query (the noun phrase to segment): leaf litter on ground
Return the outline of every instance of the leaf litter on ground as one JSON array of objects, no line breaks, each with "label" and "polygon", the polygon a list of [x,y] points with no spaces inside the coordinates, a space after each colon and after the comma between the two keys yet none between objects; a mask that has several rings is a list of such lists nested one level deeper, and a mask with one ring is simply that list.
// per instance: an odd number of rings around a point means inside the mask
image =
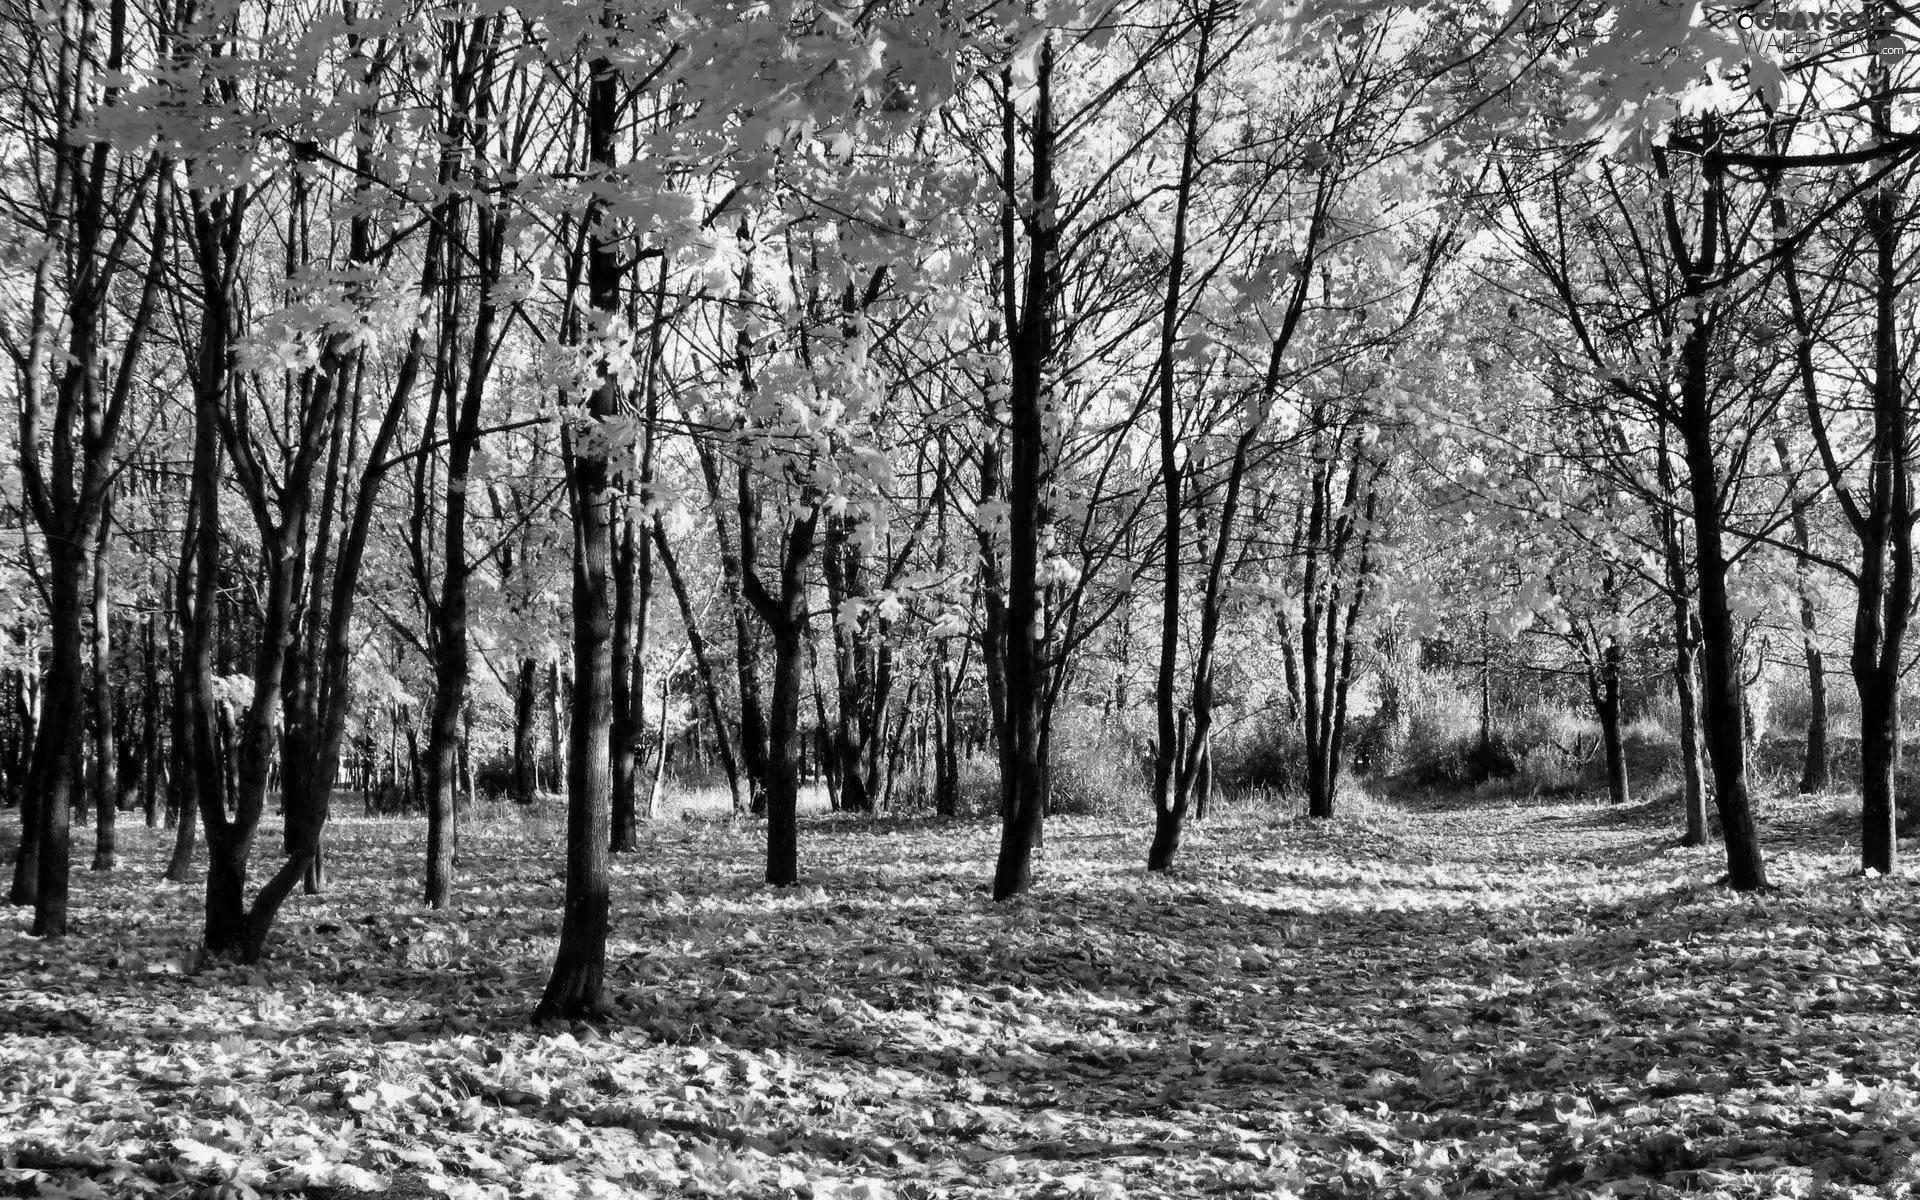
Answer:
[{"label": "leaf litter on ground", "polygon": [[1364,1196],[1899,1196],[1913,1192],[1920,1144],[1920,1004],[1911,934],[1920,905],[1909,882],[1852,876],[1846,833],[1804,802],[1777,801],[1768,840],[1778,892],[1743,898],[1716,887],[1717,849],[1676,849],[1666,833],[1591,803],[1394,805],[1380,800],[1362,821],[1327,824],[1239,815],[1199,824],[1171,877],[1142,871],[1147,831],[1133,823],[1068,818],[1050,823],[1037,891],[1007,906],[986,897],[995,833],[986,824],[818,819],[806,830],[806,884],[782,892],[758,882],[759,836],[752,825],[660,823],[618,860],[610,981],[619,1017],[604,1027],[527,1028],[557,935],[561,853],[549,823],[505,820],[464,831],[455,905],[436,913],[417,904],[418,822],[344,819],[331,827],[332,890],[287,904],[270,959],[256,967],[196,964],[199,889],[156,882],[166,836],[128,829],[121,870],[75,877],[77,935],[58,943],[0,934],[0,1183],[25,1196],[585,1198],[682,1195],[911,1200],[939,1197]]}]

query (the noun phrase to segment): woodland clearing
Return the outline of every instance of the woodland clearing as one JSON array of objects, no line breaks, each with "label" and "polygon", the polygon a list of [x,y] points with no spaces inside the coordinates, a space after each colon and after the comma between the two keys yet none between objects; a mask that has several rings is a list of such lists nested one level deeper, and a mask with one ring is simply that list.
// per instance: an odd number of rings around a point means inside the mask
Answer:
[{"label": "woodland clearing", "polygon": [[801,887],[775,890],[759,882],[755,825],[693,820],[649,824],[637,854],[617,856],[609,1026],[526,1028],[551,953],[563,885],[558,823],[510,816],[464,830],[455,904],[435,913],[416,903],[419,821],[340,820],[329,835],[342,867],[328,896],[295,898],[274,954],[260,965],[197,967],[199,889],[154,882],[166,849],[156,831],[127,830],[125,869],[77,879],[74,935],[43,943],[13,921],[0,958],[0,1162],[16,1195],[610,1197],[686,1194],[813,1197],[1150,1196],[1907,1195],[1912,1189],[1920,1113],[1920,995],[1910,934],[1920,905],[1912,882],[1853,875],[1849,825],[1826,799],[1768,801],[1763,826],[1778,889],[1744,896],[1716,886],[1718,850],[1674,848],[1669,813],[1577,803],[1464,798],[1377,800],[1345,825],[1229,813],[1199,825],[1176,875],[1146,874],[1139,823],[1063,818],[1048,825],[1042,893],[996,906],[982,887],[996,832],[990,824],[812,818]]}]

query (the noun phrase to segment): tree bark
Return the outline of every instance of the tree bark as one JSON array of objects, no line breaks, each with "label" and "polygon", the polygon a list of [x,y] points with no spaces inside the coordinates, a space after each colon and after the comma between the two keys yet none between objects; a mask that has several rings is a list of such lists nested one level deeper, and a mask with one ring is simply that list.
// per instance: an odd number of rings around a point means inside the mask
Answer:
[{"label": "tree bark", "polygon": [[1030,115],[1030,203],[1021,207],[1028,254],[1018,303],[1014,285],[1017,269],[1013,259],[1015,123],[1011,87],[1004,100],[1002,138],[1007,196],[1002,208],[1002,271],[1010,354],[1008,496],[1009,552],[1004,660],[1006,716],[1002,758],[1002,828],[992,893],[997,902],[1024,893],[1032,886],[1032,855],[1042,835],[1047,783],[1042,706],[1047,680],[1038,626],[1040,621],[1039,545],[1042,532],[1046,451],[1041,409],[1047,395],[1046,369],[1053,356],[1054,254],[1061,234],[1053,182],[1052,39],[1042,42]]},{"label": "tree bark", "polygon": [[111,586],[109,556],[113,520],[111,493],[103,502],[93,544],[91,590],[92,622],[89,705],[89,718],[93,739],[94,761],[91,783],[95,810],[95,845],[91,869],[95,871],[111,871],[117,866],[117,824],[118,802],[113,695],[111,677]]},{"label": "tree bark", "polygon": [[[504,223],[490,204],[472,205],[474,227],[475,311],[458,402],[448,400],[447,467],[443,498],[441,589],[437,601],[429,601],[435,689],[429,724],[426,769],[427,847],[424,899],[432,909],[446,907],[451,895],[455,865],[455,827],[462,728],[469,682],[469,584],[474,566],[467,553],[468,494],[473,455],[480,442],[480,420],[495,349],[496,291],[502,274],[506,239]],[[463,31],[469,47],[463,69],[452,70],[449,141],[458,147],[474,128],[484,138],[491,111],[491,66],[501,24],[496,18],[470,22]],[[450,210],[445,219],[457,227],[457,214]]]},{"label": "tree bark", "polygon": [[1158,389],[1159,481],[1163,498],[1161,630],[1155,689],[1156,736],[1152,786],[1155,809],[1155,833],[1146,864],[1151,872],[1170,870],[1177,851],[1189,803],[1189,790],[1175,774],[1187,774],[1175,746],[1177,668],[1183,600],[1181,586],[1184,521],[1177,399],[1174,374],[1186,270],[1189,210],[1198,172],[1201,95],[1207,76],[1211,21],[1201,18],[1200,39],[1186,108],[1180,165],[1175,190],[1172,238],[1154,374]]},{"label": "tree bark", "polygon": [[[1704,193],[1697,256],[1684,242],[1673,188],[1666,188],[1661,202],[1673,255],[1682,266],[1685,296],[1696,313],[1684,334],[1679,357],[1680,402],[1676,425],[1686,465],[1694,531],[1698,613],[1701,637],[1703,739],[1714,779],[1713,794],[1721,821],[1728,867],[1727,883],[1736,890],[1751,891],[1769,886],[1751,808],[1744,741],[1743,698],[1738,659],[1738,632],[1729,595],[1730,566],[1724,543],[1724,511],[1709,368],[1714,326],[1710,289],[1717,269],[1724,191],[1720,165],[1709,156],[1703,166]],[[1655,152],[1656,168],[1664,181],[1666,174],[1664,153]]]},{"label": "tree bark", "polygon": [[142,632],[142,691],[140,760],[141,764],[141,794],[145,823],[149,829],[160,827],[160,778],[161,774],[159,693],[161,686],[157,625],[164,619],[170,619],[169,589],[160,588],[160,612],[146,618]]},{"label": "tree bark", "polygon": [[749,800],[731,740],[726,735],[721,695],[705,639],[700,630],[696,612],[676,555],[667,539],[661,517],[655,513],[652,529],[654,544],[679,608],[689,644],[689,649],[715,731],[716,744],[732,798],[733,811],[740,814],[749,810]]},{"label": "tree bark", "polygon": [[[605,438],[575,439],[570,432],[564,446],[573,535],[573,624],[574,690],[570,728],[566,890],[559,944],[551,977],[533,1016],[535,1021],[605,1018],[609,1011],[605,990],[605,957],[610,918],[609,845],[613,786],[610,735],[613,718],[613,591],[613,491]],[[621,242],[608,201],[603,192],[588,203],[588,302],[599,320],[611,322],[620,309]],[[591,61],[587,107],[587,144],[590,169],[605,175],[613,171],[619,80],[614,64],[603,55]],[[619,408],[618,380],[604,364],[586,408],[595,425],[613,419]],[[612,13],[602,12],[603,30],[611,37]]]},{"label": "tree bark", "polygon": [[84,727],[84,669],[82,625],[87,571],[86,549],[74,541],[53,541],[47,548],[47,572],[49,591],[50,659],[43,691],[41,724],[29,786],[37,795],[38,862],[33,937],[56,938],[66,935],[72,804],[79,782],[72,733]]},{"label": "tree bark", "polygon": [[[43,807],[34,772],[36,767],[39,743],[44,739],[37,734],[41,724],[34,715],[34,705],[27,703],[23,695],[21,705],[25,762],[20,765],[20,839],[16,849],[9,895],[9,904],[30,907],[35,904],[38,889],[40,836],[39,829]],[[24,694],[27,675],[24,669],[19,676]]]},{"label": "tree bark", "polygon": [[530,805],[535,801],[537,790],[537,752],[535,726],[537,687],[537,661],[530,656],[521,660],[515,695],[513,748],[515,768],[515,800],[522,805]]},{"label": "tree bark", "polygon": [[805,567],[814,550],[819,512],[818,497],[808,492],[800,502],[805,512],[790,523],[781,552],[778,595],[768,591],[744,554],[743,591],[769,630],[774,644],[773,690],[768,713],[768,746],[766,772],[767,855],[765,882],[777,886],[789,886],[798,882],[797,804],[800,781],[800,752],[799,713],[804,686],[803,669],[808,630]]},{"label": "tree bark", "polygon": [[1601,726],[1610,803],[1616,806],[1628,804],[1630,797],[1629,783],[1622,730],[1620,677],[1623,652],[1617,642],[1608,641],[1588,669],[1588,686],[1597,721]]},{"label": "tree bark", "polygon": [[613,707],[610,740],[612,783],[612,806],[610,820],[610,851],[621,854],[636,849],[636,793],[640,731],[639,722],[643,699],[636,678],[644,615],[636,601],[638,567],[643,539],[636,530],[637,517],[629,511],[618,522],[621,532],[614,554],[614,601],[611,690]]},{"label": "tree bark", "polygon": [[[1863,870],[1892,875],[1897,865],[1897,776],[1901,754],[1900,680],[1905,632],[1911,615],[1914,586],[1912,453],[1898,342],[1900,277],[1898,260],[1899,198],[1893,189],[1882,189],[1863,201],[1867,231],[1873,247],[1874,341],[1871,395],[1873,431],[1865,516],[1856,529],[1862,546],[1851,667],[1861,706],[1862,808],[1861,861]],[[1874,68],[1883,86],[1872,106],[1876,134],[1885,138],[1889,125],[1883,66]]]}]

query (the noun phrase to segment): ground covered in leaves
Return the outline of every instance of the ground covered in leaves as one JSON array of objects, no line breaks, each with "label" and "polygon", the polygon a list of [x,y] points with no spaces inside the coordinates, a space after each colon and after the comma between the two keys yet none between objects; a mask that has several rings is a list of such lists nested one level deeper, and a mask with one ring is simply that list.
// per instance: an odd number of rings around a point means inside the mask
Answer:
[{"label": "ground covered in leaves", "polygon": [[194,956],[198,890],[157,883],[162,835],[132,829],[119,873],[76,878],[78,935],[56,945],[31,939],[17,910],[0,939],[0,1188],[24,1196],[598,1197],[716,1195],[823,1200],[1164,1196],[1907,1195],[1920,1162],[1920,994],[1912,938],[1920,891],[1906,881],[1851,877],[1845,825],[1814,806],[1774,815],[1767,832],[1776,893],[1745,899],[1716,888],[1717,851],[1673,849],[1667,813],[1457,801],[1380,805],[1334,827],[1243,813],[1196,828],[1174,877],[1144,874],[1145,822],[1054,821],[1033,898],[994,906],[984,891],[995,835],[987,825],[814,820],[803,831],[805,886],[780,893],[759,885],[757,829],[675,821],[656,824],[618,868],[612,978],[621,1016],[611,1027],[535,1032],[525,1024],[552,954],[562,881],[552,825],[501,821],[468,833],[456,907],[434,914],[416,903],[420,824],[349,819],[332,827],[333,894],[290,901],[268,964],[198,969]]}]

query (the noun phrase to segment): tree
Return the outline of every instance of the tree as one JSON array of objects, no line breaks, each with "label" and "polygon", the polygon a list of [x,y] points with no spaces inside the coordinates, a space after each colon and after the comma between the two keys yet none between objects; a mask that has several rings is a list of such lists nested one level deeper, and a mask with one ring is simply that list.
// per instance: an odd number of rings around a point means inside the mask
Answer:
[{"label": "tree", "polygon": [[[76,4],[44,22],[23,7],[6,10],[8,41],[21,52],[5,72],[22,140],[54,148],[49,170],[11,195],[9,218],[45,239],[32,275],[24,329],[10,322],[3,339],[16,368],[19,399],[19,468],[27,506],[44,542],[50,638],[41,714],[23,813],[23,833],[11,899],[35,905],[35,936],[61,937],[67,929],[70,823],[79,759],[68,732],[82,728],[87,673],[83,632],[88,606],[89,552],[102,536],[118,444],[167,265],[165,192],[154,200],[163,162],[155,154],[125,154],[93,129],[102,112],[122,103],[129,60],[129,5],[115,1],[103,12],[93,3]],[[112,297],[130,262],[142,216],[148,220],[144,277],[114,354],[106,344]]]}]

